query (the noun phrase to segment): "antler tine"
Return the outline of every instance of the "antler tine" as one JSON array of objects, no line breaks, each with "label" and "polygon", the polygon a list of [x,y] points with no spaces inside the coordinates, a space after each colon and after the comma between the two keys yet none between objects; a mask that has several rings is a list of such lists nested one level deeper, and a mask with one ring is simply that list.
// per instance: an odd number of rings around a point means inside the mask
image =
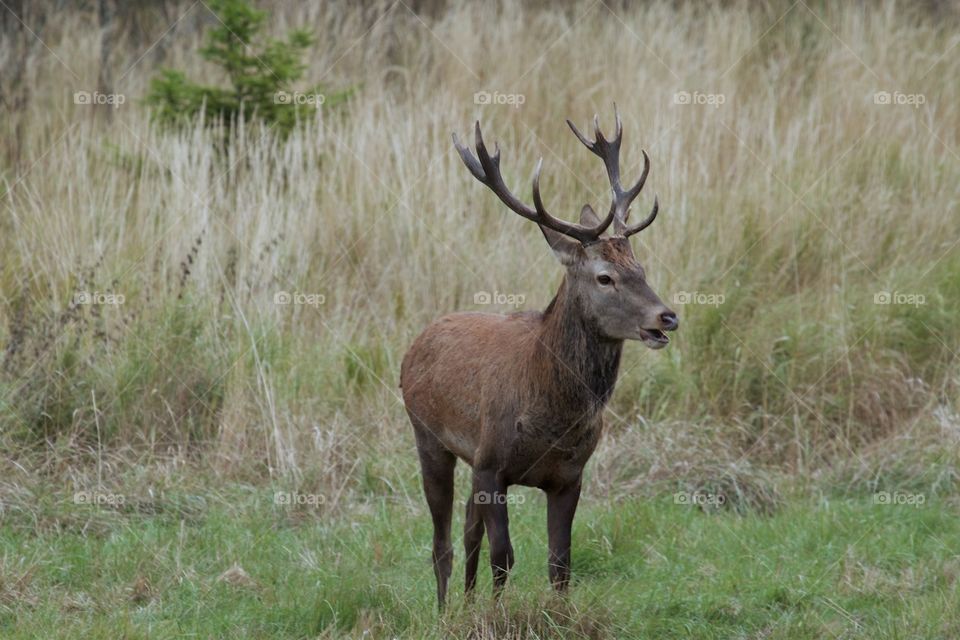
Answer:
[{"label": "antler tine", "polygon": [[566,122],[580,142],[591,151],[594,152],[594,143],[587,139],[577,128],[573,122],[569,119],[567,119]]},{"label": "antler tine", "polygon": [[641,150],[644,160],[644,168],[638,181],[624,194],[629,197],[630,202],[640,193],[645,183],[650,170],[651,162],[645,150]]},{"label": "antler tine", "polygon": [[485,183],[486,181],[485,175],[481,166],[477,160],[469,151],[468,149],[461,144],[456,133],[453,133],[453,142],[463,162],[474,177],[479,181]]},{"label": "antler tine", "polygon": [[483,141],[479,120],[475,126],[476,157],[461,143],[454,132],[453,137],[454,144],[464,163],[476,179],[490,188],[504,204],[521,216],[553,230],[578,240],[585,244],[595,241],[614,220],[613,210],[597,227],[589,227],[557,219],[547,212],[543,204],[539,186],[539,180],[542,167],[542,158],[538,161],[533,180],[533,193],[535,208],[530,208],[510,192],[504,182],[499,168],[500,156],[499,146],[495,143],[495,153],[491,157]]},{"label": "antler tine", "polygon": [[631,227],[626,227],[623,231],[623,237],[629,237],[634,234],[639,232],[651,225],[656,218],[659,210],[658,196],[655,195],[655,201],[651,212],[645,220]]},{"label": "antler tine", "polygon": [[538,160],[532,179],[532,188],[534,204],[536,210],[546,212],[546,210],[543,204],[541,195],[539,182],[543,163],[543,157],[541,156]]},{"label": "antler tine", "polygon": [[622,124],[620,116],[619,111],[615,102],[614,103],[614,107],[616,127],[616,131],[615,136],[618,141],[622,138]]}]

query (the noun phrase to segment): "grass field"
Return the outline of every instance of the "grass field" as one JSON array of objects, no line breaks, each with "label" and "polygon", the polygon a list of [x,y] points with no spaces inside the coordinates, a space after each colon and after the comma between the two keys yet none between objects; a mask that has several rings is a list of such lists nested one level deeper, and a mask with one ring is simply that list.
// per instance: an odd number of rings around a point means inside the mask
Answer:
[{"label": "grass field", "polygon": [[335,637],[343,633],[381,637],[465,637],[486,632],[497,637],[762,638],[951,638],[960,633],[958,581],[960,566],[955,547],[960,525],[951,507],[936,499],[919,507],[826,496],[797,500],[771,517],[705,514],[668,496],[585,506],[575,528],[576,584],[569,599],[552,595],[545,574],[545,505],[537,492],[519,493],[528,500],[514,507],[511,521],[519,564],[501,605],[491,604],[488,575],[473,603],[462,602],[462,585],[454,590],[454,605],[440,620],[434,615],[435,595],[428,563],[430,531],[426,510],[389,500],[374,501],[352,517],[333,520],[274,504],[272,493],[250,487],[226,493],[166,496],[160,513],[150,513],[148,500],[125,510],[89,511],[96,508],[52,505],[42,516],[43,534],[36,533],[37,521],[26,520],[5,528],[0,544],[6,563],[2,623],[5,637]]},{"label": "grass field", "polygon": [[[272,39],[300,26],[314,32],[301,89],[318,85],[348,101],[316,109],[286,135],[253,118],[240,126],[196,120],[174,129],[151,120],[149,84],[165,66],[212,84],[226,79],[200,56],[204,33],[217,22],[206,3],[172,0],[90,5],[7,0],[0,10],[0,376],[0,637],[225,637],[958,638],[960,374],[960,11],[955,2],[501,2],[261,2]],[[574,588],[566,601],[547,590],[543,497],[530,491],[511,511],[519,564],[501,605],[492,604],[488,571],[473,604],[464,604],[459,536],[450,611],[435,613],[429,527],[411,430],[398,396],[399,364],[408,345],[432,319],[455,310],[505,311],[546,307],[563,273],[534,225],[505,210],[463,167],[450,140],[481,119],[488,142],[499,141],[505,180],[527,202],[533,166],[544,156],[542,188],[548,209],[571,220],[585,201],[606,208],[608,188],[601,164],[566,130],[566,117],[585,129],[595,112],[609,131],[615,101],[624,120],[623,173],[634,176],[646,149],[653,167],[637,211],[661,201],[660,218],[632,242],[653,287],[681,316],[681,328],[665,351],[628,343],[600,445],[588,467],[573,547]],[[309,505],[277,505],[276,492],[308,496]],[[700,510],[690,498],[723,498],[720,508]],[[112,95],[103,105],[75,97]]]}]

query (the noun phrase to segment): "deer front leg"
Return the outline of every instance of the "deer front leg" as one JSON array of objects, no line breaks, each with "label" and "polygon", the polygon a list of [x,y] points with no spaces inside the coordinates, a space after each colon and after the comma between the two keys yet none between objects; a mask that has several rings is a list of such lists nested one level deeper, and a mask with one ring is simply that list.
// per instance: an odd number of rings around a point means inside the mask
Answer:
[{"label": "deer front leg", "polygon": [[572,524],[580,496],[581,484],[579,478],[575,483],[547,494],[547,508],[549,555],[549,575],[554,588],[559,592],[565,591],[569,584],[571,559],[571,536]]},{"label": "deer front leg", "polygon": [[506,582],[508,573],[514,562],[514,554],[510,540],[507,506],[506,501],[507,489],[506,484],[499,480],[494,470],[479,470],[474,472],[473,499],[487,533],[490,550],[490,559],[493,576],[494,595],[498,597]]}]

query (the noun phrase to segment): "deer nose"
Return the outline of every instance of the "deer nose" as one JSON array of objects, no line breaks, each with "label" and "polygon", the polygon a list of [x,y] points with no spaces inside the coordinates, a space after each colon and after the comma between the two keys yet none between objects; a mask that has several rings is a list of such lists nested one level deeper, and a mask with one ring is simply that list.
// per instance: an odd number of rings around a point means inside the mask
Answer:
[{"label": "deer nose", "polygon": [[679,325],[679,321],[677,315],[671,311],[661,313],[659,317],[663,330],[670,331],[676,330]]}]

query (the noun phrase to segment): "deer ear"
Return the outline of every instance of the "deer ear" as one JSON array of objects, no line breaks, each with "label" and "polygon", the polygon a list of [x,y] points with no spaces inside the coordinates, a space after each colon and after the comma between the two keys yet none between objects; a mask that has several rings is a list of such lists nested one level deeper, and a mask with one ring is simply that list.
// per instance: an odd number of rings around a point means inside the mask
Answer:
[{"label": "deer ear", "polygon": [[575,263],[582,248],[579,242],[561,233],[548,228],[542,225],[538,225],[559,261],[567,267]]},{"label": "deer ear", "polygon": [[602,222],[590,205],[586,203],[583,207],[580,214],[580,224],[589,227],[596,227]]}]

